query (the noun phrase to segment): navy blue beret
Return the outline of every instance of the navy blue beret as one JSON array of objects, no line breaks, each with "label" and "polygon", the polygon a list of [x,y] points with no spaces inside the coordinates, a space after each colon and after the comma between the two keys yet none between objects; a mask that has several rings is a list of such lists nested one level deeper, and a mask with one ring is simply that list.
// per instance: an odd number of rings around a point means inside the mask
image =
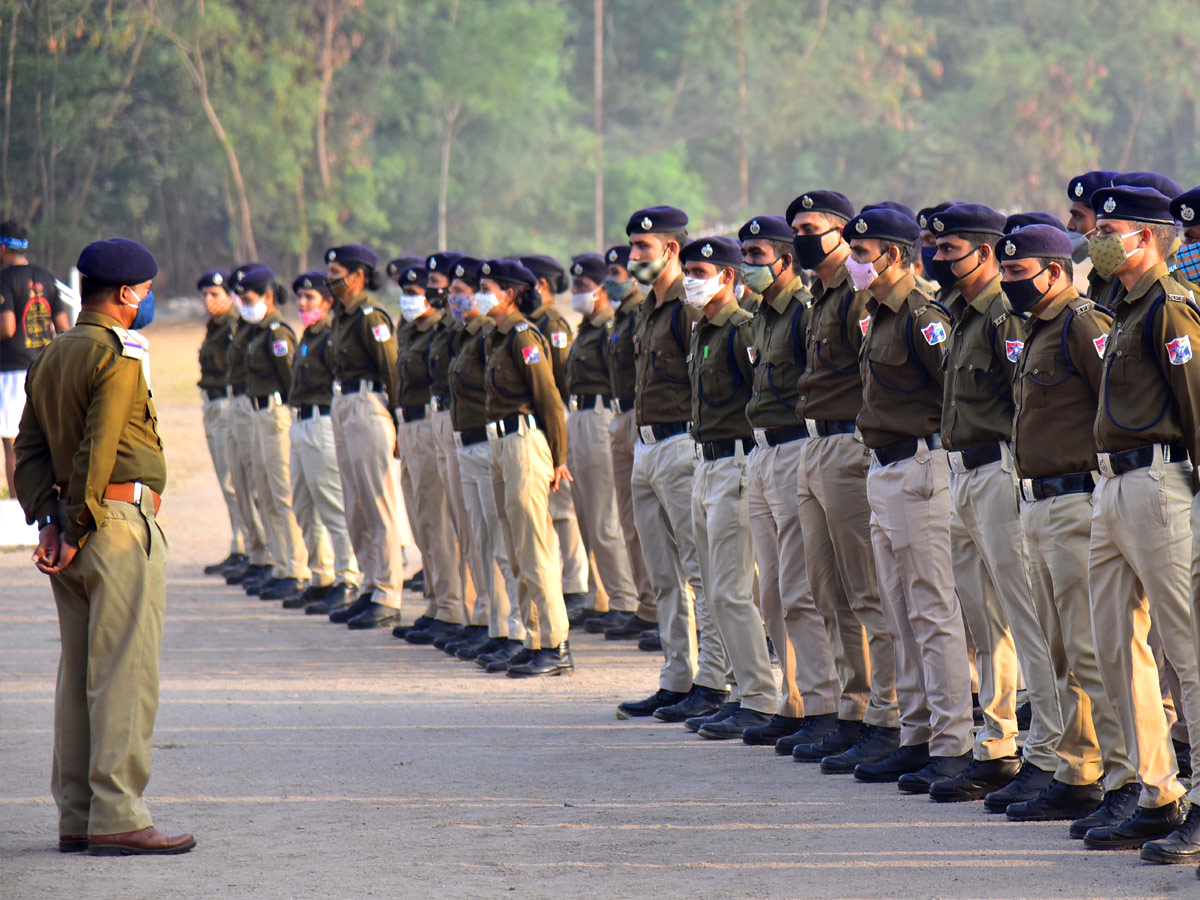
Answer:
[{"label": "navy blue beret", "polygon": [[219,287],[224,288],[227,292],[231,277],[231,273],[227,270],[216,269],[206,271],[199,279],[197,283],[197,289],[203,289],[207,287]]},{"label": "navy blue beret", "polygon": [[761,239],[791,243],[794,234],[788,220],[780,216],[762,215],[754,218],[745,223],[738,231],[738,239],[743,242],[748,240]]},{"label": "navy blue beret", "polygon": [[612,246],[605,252],[605,259],[608,265],[618,265],[627,268],[629,259],[630,251],[628,244]]},{"label": "navy blue beret", "polygon": [[444,275],[448,278],[452,277],[455,264],[465,255],[457,251],[441,250],[425,258],[425,267],[429,273],[438,273]]},{"label": "navy blue beret", "polygon": [[1174,224],[1170,199],[1159,191],[1152,187],[1136,187],[1120,186],[1099,189],[1092,195],[1091,206],[1099,219],[1109,218],[1124,221],[1133,221],[1157,224]]},{"label": "navy blue beret", "polygon": [[1170,202],[1170,210],[1174,218],[1182,224],[1185,228],[1194,226],[1198,224],[1197,211],[1200,207],[1200,185],[1188,191],[1181,193]]},{"label": "navy blue beret", "polygon": [[917,221],[917,216],[911,208],[905,204],[895,201],[884,201],[877,203],[864,205],[860,211],[868,211],[873,209],[882,208],[890,209],[905,215],[915,221]]},{"label": "navy blue beret", "polygon": [[1106,170],[1095,170],[1073,177],[1067,184],[1067,195],[1071,201],[1089,204],[1093,193],[1100,188],[1112,186],[1114,178],[1118,177],[1120,173]]},{"label": "navy blue beret", "polygon": [[518,261],[509,259],[493,259],[481,262],[476,271],[477,279],[481,280],[487,278],[508,285],[525,285],[529,287],[536,287],[537,279],[535,275]]},{"label": "navy blue beret", "polygon": [[1065,232],[1067,227],[1057,217],[1047,212],[1038,211],[1010,215],[1006,220],[1004,227],[1004,234],[1010,234],[1014,232],[1036,224],[1048,225]]},{"label": "navy blue beret", "polygon": [[832,214],[848,220],[854,217],[855,213],[854,205],[847,196],[837,191],[825,190],[814,190],[803,194],[795,198],[787,207],[785,217],[788,223],[792,222],[797,214],[810,212]]},{"label": "navy blue beret", "polygon": [[947,236],[960,232],[968,232],[994,234],[998,236],[1003,235],[1006,218],[1003,214],[983,204],[969,203],[952,204],[945,210],[934,214],[930,221],[930,229],[935,237]]},{"label": "navy blue beret", "polygon": [[636,211],[629,219],[626,228],[626,234],[671,233],[686,230],[689,220],[687,214],[682,210],[668,206],[655,206]]},{"label": "navy blue beret", "polygon": [[685,264],[691,262],[708,263],[718,267],[731,267],[739,270],[744,258],[738,241],[722,236],[713,236],[692,241],[681,250],[680,262]]},{"label": "navy blue beret", "polygon": [[84,248],[79,257],[76,266],[82,276],[99,285],[120,286],[141,284],[154,278],[158,272],[158,265],[152,253],[138,241],[124,238],[112,238],[91,243]]},{"label": "navy blue beret", "polygon": [[1001,238],[995,245],[997,257],[1001,262],[1029,258],[1051,258],[1071,260],[1074,247],[1070,238],[1065,230],[1049,224],[1031,224]]},{"label": "navy blue beret", "polygon": [[1167,176],[1156,172],[1127,172],[1118,174],[1113,180],[1113,186],[1145,187],[1154,188],[1169,198],[1177,196],[1183,190],[1181,185]]},{"label": "navy blue beret", "polygon": [[604,257],[596,253],[585,253],[573,257],[569,273],[574,277],[585,277],[598,284],[602,284],[608,276],[607,264]]},{"label": "navy blue beret", "polygon": [[914,219],[892,209],[879,207],[872,209],[866,209],[851,219],[844,228],[842,234],[846,241],[867,239],[878,240],[912,245],[920,238],[920,227]]},{"label": "navy blue beret", "polygon": [[548,282],[553,286],[557,280],[565,275],[564,269],[558,261],[548,255],[525,255],[519,257],[519,262],[532,272],[535,276]]},{"label": "navy blue beret", "polygon": [[378,258],[374,251],[364,244],[350,243],[328,249],[325,254],[325,263],[337,262],[344,265],[349,264],[359,264],[374,270],[378,262]]},{"label": "navy blue beret", "polygon": [[930,230],[929,222],[933,215],[942,212],[960,201],[945,201],[922,209],[918,213],[916,218],[920,228],[924,231]]},{"label": "navy blue beret", "polygon": [[413,286],[414,287],[426,288],[428,283],[428,270],[420,266],[409,266],[398,274],[397,279],[397,283],[401,288]]},{"label": "navy blue beret", "polygon": [[259,262],[253,262],[237,267],[232,274],[233,289],[238,295],[242,295],[249,291],[260,294],[264,293],[273,286],[276,280],[276,273],[269,267]]},{"label": "navy blue beret", "polygon": [[293,292],[298,293],[302,290],[314,290],[329,295],[329,288],[326,273],[322,271],[310,271],[301,274],[293,281],[292,288]]},{"label": "navy blue beret", "polygon": [[481,260],[467,256],[462,256],[455,262],[452,274],[453,279],[461,280],[475,288],[479,287],[478,286],[477,270]]},{"label": "navy blue beret", "polygon": [[389,277],[394,279],[402,272],[411,266],[418,266],[422,265],[425,257],[413,255],[403,255],[390,261],[387,265],[386,272]]}]

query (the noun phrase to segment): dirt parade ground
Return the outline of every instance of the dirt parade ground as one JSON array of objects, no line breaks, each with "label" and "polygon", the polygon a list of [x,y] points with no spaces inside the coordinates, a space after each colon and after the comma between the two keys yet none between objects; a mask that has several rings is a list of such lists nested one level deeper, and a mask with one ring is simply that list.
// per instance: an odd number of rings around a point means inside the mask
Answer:
[{"label": "dirt parade ground", "polygon": [[[0,898],[25,898],[693,897],[1036,898],[1197,897],[1195,866],[1158,867],[1138,862],[1136,853],[1089,853],[1058,824],[1013,824],[984,812],[981,804],[937,804],[778,757],[771,749],[708,741],[657,720],[618,720],[615,704],[653,692],[659,660],[627,643],[573,634],[577,671],[571,677],[517,681],[394,639],[387,630],[355,632],[247,596],[200,571],[227,552],[228,526],[205,449],[194,377],[201,324],[151,328],[153,383],[171,477],[160,517],[171,544],[161,697],[149,800],[158,828],[195,833],[198,849],[180,857],[100,858],[58,852],[49,778],[58,631],[48,583],[30,564],[28,549],[0,552]],[[406,622],[420,614],[415,595],[405,610]]]}]

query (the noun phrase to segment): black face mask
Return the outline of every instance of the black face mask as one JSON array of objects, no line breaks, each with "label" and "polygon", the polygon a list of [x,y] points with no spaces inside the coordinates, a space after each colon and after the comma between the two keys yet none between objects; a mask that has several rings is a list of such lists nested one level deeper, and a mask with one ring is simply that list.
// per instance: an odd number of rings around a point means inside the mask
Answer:
[{"label": "black face mask", "polygon": [[954,272],[953,265],[965,259],[973,253],[979,253],[979,247],[961,256],[950,260],[941,260],[933,259],[932,264],[932,275],[943,290],[949,290],[955,287],[962,279],[967,277],[982,265],[982,259],[971,270],[960,275]]},{"label": "black face mask", "polygon": [[431,308],[442,309],[446,306],[446,299],[448,292],[448,288],[427,288],[425,295],[428,302]]},{"label": "black face mask", "polygon": [[801,268],[813,270],[825,260],[836,246],[828,250],[822,249],[823,238],[830,233],[836,233],[839,229],[833,228],[821,234],[798,234],[793,237],[793,246],[796,257],[796,262]]},{"label": "black face mask", "polygon": [[1023,315],[1027,314],[1043,300],[1045,294],[1034,286],[1033,282],[1046,270],[1045,266],[1030,278],[1011,281],[1002,281],[1001,286],[1003,291],[1014,311]]}]

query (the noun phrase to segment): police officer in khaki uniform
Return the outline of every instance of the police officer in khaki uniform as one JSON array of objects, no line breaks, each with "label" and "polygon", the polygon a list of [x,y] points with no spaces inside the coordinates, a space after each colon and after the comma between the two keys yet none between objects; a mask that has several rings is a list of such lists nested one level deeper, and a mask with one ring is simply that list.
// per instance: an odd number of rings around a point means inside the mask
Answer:
[{"label": "police officer in khaki uniform", "polygon": [[[1087,238],[1095,231],[1096,217],[1091,205],[1091,196],[1098,189],[1111,186],[1119,173],[1105,170],[1096,170],[1084,173],[1069,180],[1066,191],[1069,204],[1067,227],[1072,237],[1075,250],[1073,258],[1079,258],[1078,248],[1083,250],[1082,258],[1086,259]],[[1088,274],[1088,297],[1095,303],[1108,307],[1115,283],[1114,279],[1101,276],[1093,267]]]},{"label": "police officer in khaki uniform", "polygon": [[1095,476],[1095,446],[1092,430],[1101,376],[1101,358],[1112,318],[1079,296],[1073,287],[1072,242],[1063,229],[1036,223],[1000,239],[995,249],[1003,271],[1002,286],[1014,313],[1024,317],[1025,344],[1019,356],[1014,388],[1015,409],[1012,450],[1020,482],[1022,531],[1026,542],[1034,599],[1048,642],[1063,714],[1063,733],[1055,749],[1059,761],[1054,777],[1035,799],[1009,804],[1006,816],[1015,821],[1075,820],[1070,832],[1082,837],[1100,805],[1130,813],[1139,793],[1120,724],[1101,682],[1092,632],[1087,587],[1087,553]]},{"label": "police officer in khaki uniform", "polygon": [[740,309],[734,296],[735,274],[742,262],[741,246],[731,238],[713,237],[691,242],[681,250],[686,305],[704,315],[690,336],[689,367],[692,404],[692,430],[697,456],[692,499],[693,527],[705,598],[727,655],[725,664],[731,689],[728,702],[715,714],[688,719],[686,725],[708,739],[741,738],[746,728],[767,726],[778,705],[778,693],[771,667],[761,613],[753,595],[754,555],[751,535],[747,464],[754,441],[746,413],[754,379],[749,350],[752,343],[751,314]]},{"label": "police officer in khaki uniform", "polygon": [[613,398],[614,414],[610,429],[614,480],[622,528],[628,549],[632,573],[638,591],[638,603],[634,615],[623,624],[607,627],[604,632],[606,640],[640,639],[645,634],[657,634],[657,615],[656,598],[648,575],[634,518],[631,482],[634,454],[638,436],[635,414],[636,370],[633,340],[637,313],[643,298],[627,268],[630,247],[626,244],[609,248],[605,255],[608,268],[605,289],[615,312],[611,337],[605,347],[605,358],[610,378],[610,391]]},{"label": "police officer in khaki uniform", "polygon": [[549,508],[549,493],[568,489],[571,477],[566,464],[566,432],[561,399],[553,374],[547,339],[519,313],[523,302],[537,304],[538,298],[526,298],[527,293],[536,293],[536,278],[527,268],[512,260],[488,260],[477,268],[480,289],[476,294],[476,306],[497,324],[486,340],[486,408],[495,499],[512,568],[518,583],[518,601],[526,630],[525,647],[506,663],[509,677],[557,675],[574,670],[568,638],[569,624],[562,592],[561,557]]},{"label": "police officer in khaki uniform", "polygon": [[585,621],[586,630],[597,633],[625,624],[635,613],[637,601],[628,548],[621,529],[614,479],[611,433],[614,409],[606,352],[615,331],[615,316],[606,291],[607,265],[600,254],[584,254],[574,258],[571,267],[572,308],[583,317],[567,355],[565,375],[569,391],[568,436],[568,463],[577,480],[571,485],[575,495],[575,507],[590,555],[595,559],[597,579],[608,597],[609,611]]},{"label": "police officer in khaki uniform", "polygon": [[[1120,719],[1142,790],[1137,810],[1120,824],[1091,828],[1084,841],[1092,849],[1142,849],[1143,857],[1160,863],[1193,860],[1200,851],[1200,786],[1191,791],[1192,807],[1185,820],[1180,800],[1186,792],[1177,777],[1156,669],[1146,636],[1153,615],[1166,657],[1180,678],[1186,720],[1200,723],[1200,680],[1190,588],[1192,469],[1200,420],[1200,360],[1193,357],[1200,338],[1200,317],[1186,288],[1167,274],[1164,259],[1178,235],[1167,198],[1152,188],[1108,187],[1092,193],[1098,231],[1088,244],[1092,265],[1102,277],[1114,277],[1120,284],[1114,294],[1114,324],[1106,340],[1095,434],[1101,478],[1095,492],[1089,560],[1091,613],[1102,681]],[[1192,771],[1200,770],[1200,741],[1192,740]]]},{"label": "police officer in khaki uniform", "polygon": [[14,446],[16,494],[29,521],[41,529],[33,561],[50,579],[60,623],[61,655],[56,691],[52,791],[59,813],[59,850],[104,855],[185,853],[196,845],[192,835],[167,836],[154,828],[142,794],[150,776],[153,727],[158,706],[159,661],[165,603],[166,540],[155,518],[167,476],[154,405],[145,374],[147,348],[135,331],[151,321],[155,304],[150,285],[159,268],[149,251],[135,241],[119,238],[89,244],[78,258],[83,308],[75,327],[52,342],[33,363],[26,382],[26,402]]},{"label": "police officer in khaki uniform", "polygon": [[961,613],[955,593],[950,561],[948,462],[940,438],[944,351],[951,325],[945,312],[917,289],[908,264],[919,236],[919,226],[895,210],[877,209],[856,216],[844,229],[855,263],[870,263],[875,275],[858,276],[872,298],[867,310],[870,316],[860,360],[864,390],[857,426],[872,457],[866,489],[872,513],[871,529],[881,600],[894,637],[901,745],[884,760],[856,765],[854,777],[865,782],[916,781],[909,790],[919,791],[937,777],[952,774],[966,765],[972,743],[970,679]]},{"label": "police officer in khaki uniform", "polygon": [[364,577],[363,593],[347,607],[330,613],[330,620],[356,629],[371,628],[397,620],[401,605],[402,577],[398,490],[391,463],[397,445],[395,424],[391,411],[398,405],[395,372],[397,345],[391,320],[367,291],[380,288],[375,251],[361,244],[346,244],[326,250],[327,278],[335,300],[331,345],[335,390],[331,411],[336,451],[347,513],[347,526]]},{"label": "police officer in khaki uniform", "polygon": [[246,528],[242,521],[235,492],[229,452],[229,350],[239,320],[228,290],[230,272],[223,270],[210,270],[202,275],[197,283],[209,317],[204,338],[199,351],[201,377],[198,383],[202,396],[202,413],[204,430],[217,481],[227,508],[231,529],[230,552],[222,562],[206,566],[203,573],[211,575],[220,574],[224,568],[238,566],[246,561]]},{"label": "police officer in khaki uniform", "polygon": [[300,275],[291,286],[297,297],[298,313],[305,327],[293,361],[292,383],[289,400],[296,414],[290,432],[293,509],[305,536],[312,576],[310,587],[297,596],[283,600],[283,608],[305,608],[306,614],[325,615],[354,599],[361,577],[347,527],[343,494],[334,445],[331,415],[333,380],[331,368],[332,297],[324,272],[312,271]]}]

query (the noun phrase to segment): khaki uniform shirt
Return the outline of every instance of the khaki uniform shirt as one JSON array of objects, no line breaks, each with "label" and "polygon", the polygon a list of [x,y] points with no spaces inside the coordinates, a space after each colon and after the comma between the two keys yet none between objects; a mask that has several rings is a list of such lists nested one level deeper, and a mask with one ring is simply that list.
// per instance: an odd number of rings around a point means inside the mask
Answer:
[{"label": "khaki uniform shirt", "polygon": [[389,398],[389,408],[396,408],[397,393],[395,371],[398,348],[391,320],[365,291],[349,302],[335,301],[332,334],[332,369],[335,379],[340,381],[371,380],[382,385]]},{"label": "khaki uniform shirt", "polygon": [[745,288],[741,297],[737,301],[741,309],[753,315],[757,315],[762,306],[763,299],[763,295],[757,293]]},{"label": "khaki uniform shirt", "polygon": [[246,357],[249,343],[255,335],[255,326],[241,320],[235,329],[228,351],[228,382],[231,387],[245,389],[248,377],[248,372],[246,366]]},{"label": "khaki uniform shirt", "polygon": [[1160,442],[1182,444],[1194,462],[1197,458],[1197,428],[1200,423],[1200,356],[1200,317],[1189,303],[1192,299],[1185,287],[1167,273],[1165,264],[1160,263],[1147,272],[1129,292],[1121,286],[1114,292],[1114,321],[1106,342],[1100,398],[1094,429],[1098,451],[1113,452]]},{"label": "khaki uniform shirt", "polygon": [[479,315],[464,324],[462,343],[449,368],[449,382],[451,393],[451,419],[454,430],[459,431],[483,427],[487,424],[485,374],[487,363],[485,345],[487,336],[495,327],[491,319],[483,315]]},{"label": "khaki uniform shirt", "polygon": [[485,374],[487,419],[494,421],[517,414],[534,414],[545,433],[554,467],[565,465],[567,440],[563,405],[555,382],[549,352],[549,340],[517,311],[498,322],[486,340],[485,351],[487,362]]},{"label": "khaki uniform shirt", "polygon": [[1112,320],[1091,302],[1082,298],[1070,287],[1039,313],[1025,322],[1026,341],[1018,362],[1014,385],[1015,411],[1012,434],[1013,452],[1020,478],[1037,478],[1087,472],[1096,469],[1095,444],[1092,428],[1098,403],[1104,347]]},{"label": "khaki uniform shirt", "polygon": [[772,428],[796,425],[797,388],[799,375],[806,369],[806,340],[812,300],[800,277],[796,276],[786,284],[773,300],[761,305],[751,326],[752,342],[748,352],[753,372],[752,393],[746,408],[746,417],[753,427]]},{"label": "khaki uniform shirt", "polygon": [[605,349],[606,361],[610,378],[611,393],[614,398],[631,403],[636,395],[637,376],[634,338],[638,317],[638,312],[644,301],[636,292],[631,297],[625,299],[615,313],[613,330]]},{"label": "khaki uniform shirt", "polygon": [[698,443],[752,437],[752,429],[746,417],[747,404],[750,400],[754,375],[750,362],[748,350],[753,339],[751,324],[753,316],[740,308],[732,298],[711,320],[701,318],[692,333],[688,358],[692,403],[691,417],[693,437]]},{"label": "khaki uniform shirt", "polygon": [[230,362],[230,350],[238,324],[238,316],[234,311],[230,310],[220,316],[208,320],[206,327],[206,334],[199,351],[199,361],[201,376],[197,386],[203,389],[216,389],[225,387],[229,384]]},{"label": "khaki uniform shirt", "polygon": [[246,363],[248,372],[247,393],[252,397],[262,397],[278,391],[283,402],[287,403],[292,379],[291,362],[296,348],[296,337],[290,326],[283,322],[278,309],[271,312],[259,323],[247,349]]},{"label": "khaki uniform shirt", "polygon": [[660,307],[653,289],[638,308],[634,334],[636,383],[635,415],[638,426],[688,421],[692,411],[691,385],[687,360],[692,325],[703,316],[700,312],[689,307],[683,301],[683,280],[681,275],[667,290]]},{"label": "khaki uniform shirt", "polygon": [[578,334],[567,355],[566,374],[569,394],[596,394],[609,396],[611,392],[611,383],[605,351],[615,332],[615,316],[612,308],[608,308],[581,322]]},{"label": "khaki uniform shirt", "polygon": [[444,315],[440,310],[435,309],[411,322],[406,322],[400,326],[396,335],[398,348],[396,384],[397,388],[396,407],[424,406],[430,402],[433,379],[431,372],[431,348],[435,338],[442,332],[447,330]]},{"label": "khaki uniform shirt", "polygon": [[466,337],[465,324],[443,314],[442,323],[432,340],[429,350],[429,374],[432,379],[431,394],[448,403],[451,399],[450,368]]},{"label": "khaki uniform shirt", "polygon": [[1106,279],[1101,276],[1093,269],[1087,275],[1088,287],[1088,298],[1099,305],[1111,308],[1115,291],[1122,286],[1120,281],[1114,277],[1110,279]]},{"label": "khaki uniform shirt", "polygon": [[143,359],[148,351],[141,341],[110,317],[84,307],[73,329],[56,338],[38,357],[28,372],[25,405],[15,443],[17,496],[30,522],[56,513],[59,493],[55,485],[65,485],[66,521],[60,523],[66,541],[79,547],[106,519],[105,492],[109,484],[140,482],[161,495],[166,486],[166,466],[153,399],[144,374]]},{"label": "khaki uniform shirt", "polygon": [[331,311],[322,319],[308,326],[301,337],[299,346],[293,360],[292,384],[289,401],[294,407],[331,404],[333,375],[330,367],[331,355],[330,350],[333,315]]},{"label": "khaki uniform shirt", "polygon": [[1013,410],[1012,382],[1025,339],[1024,323],[1013,312],[1000,286],[1001,280],[998,274],[969,305],[961,294],[955,293],[951,306],[954,322],[946,348],[947,365],[941,429],[943,444],[949,450],[967,450],[986,444],[1011,438]]},{"label": "khaki uniform shirt", "polygon": [[862,408],[863,382],[858,357],[871,319],[867,307],[871,298],[869,292],[854,292],[847,269],[842,265],[826,286],[819,279],[813,283],[813,298],[807,333],[804,367],[798,379],[796,413],[801,418],[825,421],[853,422]]},{"label": "khaki uniform shirt", "polygon": [[546,338],[550,348],[550,354],[555,380],[563,402],[566,403],[569,397],[568,382],[566,371],[566,360],[572,341],[572,330],[552,300],[545,303],[530,315],[529,319]]},{"label": "khaki uniform shirt", "polygon": [[863,404],[856,421],[866,447],[876,449],[906,438],[927,436],[938,431],[941,421],[943,394],[943,363],[950,326],[949,316],[926,295],[919,290],[911,274],[905,274],[881,303],[872,299],[868,305],[870,320],[860,358],[863,386]]}]

